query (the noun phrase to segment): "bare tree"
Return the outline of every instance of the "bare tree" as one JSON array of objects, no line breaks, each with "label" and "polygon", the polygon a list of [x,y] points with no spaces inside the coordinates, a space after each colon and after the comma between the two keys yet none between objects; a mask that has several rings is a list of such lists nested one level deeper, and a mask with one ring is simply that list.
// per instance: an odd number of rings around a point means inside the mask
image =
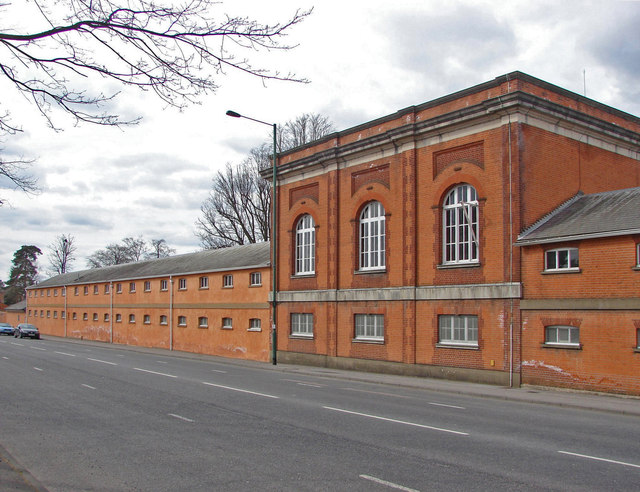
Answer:
[{"label": "bare tree", "polygon": [[[202,216],[196,220],[196,234],[204,249],[213,249],[235,245],[267,241],[270,237],[271,209],[271,183],[260,176],[260,170],[270,167],[273,149],[271,143],[265,143],[252,149],[249,156],[237,166],[228,163],[224,171],[219,171],[212,180],[212,188],[207,198],[201,206]],[[280,130],[277,135],[277,151],[282,152],[322,137],[334,131],[333,125],[327,117],[315,114],[304,114],[295,119],[279,126]]]},{"label": "bare tree", "polygon": [[50,266],[49,270],[51,274],[63,274],[67,272],[69,268],[75,260],[75,253],[77,249],[75,243],[75,238],[70,234],[60,234],[55,239],[48,247],[49,253],[48,257]]},{"label": "bare tree", "polygon": [[151,251],[146,253],[146,259],[157,258],[162,258],[167,257],[175,253],[177,251],[173,248],[170,248],[167,244],[165,239],[151,239]]},{"label": "bare tree", "polygon": [[125,245],[112,243],[106,246],[106,248],[95,252],[87,258],[87,263],[90,268],[97,268],[128,263],[133,261],[130,255],[130,252]]},{"label": "bare tree", "polygon": [[[56,106],[76,121],[104,125],[119,125],[137,123],[137,119],[124,121],[117,115],[104,110],[118,94],[88,90],[93,80],[105,79],[121,86],[130,86],[154,92],[166,105],[181,108],[207,93],[215,93],[219,86],[218,80],[228,70],[236,70],[266,80],[271,79],[307,82],[302,78],[254,65],[244,54],[258,56],[270,50],[288,50],[295,46],[282,41],[292,28],[312,12],[298,10],[286,21],[269,25],[244,17],[231,17],[215,11],[221,6],[217,0],[190,0],[180,4],[170,2],[165,6],[154,0],[34,0],[30,2],[0,3],[0,74],[10,82],[17,93],[32,101],[52,129],[59,129],[52,116],[52,108]],[[0,134],[11,134],[22,130],[19,125],[12,124],[9,112],[5,111],[0,114]],[[30,32],[21,32],[17,25],[11,25],[10,19],[20,19],[29,17],[31,25],[42,26]],[[11,180],[14,175],[7,161],[0,161],[0,167]],[[28,182],[17,180],[18,187],[29,190]],[[2,101],[10,101],[16,94],[4,93]]]},{"label": "bare tree", "polygon": [[144,239],[143,240],[141,236],[137,238],[129,237],[123,238],[123,244],[129,253],[128,255],[131,261],[139,261],[147,255],[149,251],[149,247]]}]

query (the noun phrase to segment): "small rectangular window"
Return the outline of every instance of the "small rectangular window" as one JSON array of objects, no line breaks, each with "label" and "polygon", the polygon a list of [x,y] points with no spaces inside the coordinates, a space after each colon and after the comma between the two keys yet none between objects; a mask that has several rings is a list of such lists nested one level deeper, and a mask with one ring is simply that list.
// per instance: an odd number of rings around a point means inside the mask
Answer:
[{"label": "small rectangular window", "polygon": [[636,246],[636,265],[639,269],[640,267],[640,244],[639,242]]},{"label": "small rectangular window", "polygon": [[110,284],[105,284],[104,289],[104,294],[109,294],[110,292]]},{"label": "small rectangular window", "polygon": [[291,313],[291,336],[313,337],[313,314],[309,313]]},{"label": "small rectangular window", "polygon": [[143,318],[143,323],[146,324],[150,324],[151,322],[151,320],[150,315],[146,314],[145,314]]},{"label": "small rectangular window", "polygon": [[83,288],[83,292],[85,296],[88,295],[89,291],[89,290],[88,286],[84,286]]},{"label": "small rectangular window", "polygon": [[208,318],[206,317],[199,317],[198,320],[198,324],[199,328],[208,328]]},{"label": "small rectangular window", "polygon": [[122,321],[122,317],[121,314],[116,314],[115,318],[115,322],[120,323]]},{"label": "small rectangular window", "polygon": [[380,314],[355,314],[354,323],[355,321],[355,339],[361,340],[384,341],[384,315]]},{"label": "small rectangular window", "polygon": [[250,285],[253,286],[260,286],[262,283],[261,276],[261,272],[252,272],[250,275]]},{"label": "small rectangular window", "polygon": [[636,331],[636,348],[639,349],[640,349],[640,329],[639,327]]},{"label": "small rectangular window", "polygon": [[181,278],[179,279],[178,288],[180,290],[186,290],[187,286],[187,279],[185,278]]},{"label": "small rectangular window", "polygon": [[109,313],[105,313],[104,316],[104,322],[108,322],[109,320]]},{"label": "small rectangular window", "polygon": [[130,282],[129,285],[129,292],[131,293],[135,293],[136,291],[136,283],[134,282]]},{"label": "small rectangular window", "polygon": [[83,320],[86,321],[88,320],[88,313],[84,312],[83,315]]},{"label": "small rectangular window", "polygon": [[232,318],[228,317],[223,317],[222,320],[222,329],[233,329]]},{"label": "small rectangular window", "polygon": [[97,313],[93,313],[93,321],[98,321],[98,315]]},{"label": "small rectangular window", "polygon": [[560,345],[579,346],[580,342],[579,337],[579,328],[573,326],[555,325],[545,326],[545,344],[554,345]]},{"label": "small rectangular window", "polygon": [[161,315],[160,318],[160,325],[167,325],[168,323],[167,316],[165,315]]},{"label": "small rectangular window", "polygon": [[58,313],[57,311],[53,311],[53,318],[56,319],[58,318]]},{"label": "small rectangular window", "polygon": [[187,320],[186,316],[178,316],[178,326],[182,326],[183,327],[187,325]]},{"label": "small rectangular window", "polygon": [[261,331],[261,319],[257,318],[251,318],[249,321],[249,331]]},{"label": "small rectangular window", "polygon": [[74,289],[74,295],[77,296],[79,295],[79,287],[76,286]]},{"label": "small rectangular window", "polygon": [[47,289],[47,297],[50,297],[51,293],[50,289]]},{"label": "small rectangular window", "polygon": [[117,283],[116,286],[116,293],[122,293],[122,285],[121,283]]},{"label": "small rectangular window", "polygon": [[545,252],[545,271],[577,271],[579,268],[579,253],[578,248],[565,248],[563,249],[558,249],[550,250]]},{"label": "small rectangular window", "polygon": [[168,289],[168,281],[163,279],[160,283],[161,283],[160,288],[161,291],[167,291]]},{"label": "small rectangular window", "polygon": [[145,281],[144,284],[144,291],[146,292],[150,292],[151,290],[151,282],[149,281]]},{"label": "small rectangular window", "polygon": [[61,317],[62,319],[66,319],[66,313],[65,311],[61,311]]},{"label": "small rectangular window", "polygon": [[135,316],[134,314],[130,314],[129,317],[129,323],[135,323]]},{"label": "small rectangular window", "polygon": [[476,315],[441,315],[438,317],[439,331],[439,344],[465,345],[478,346],[478,319]]},{"label": "small rectangular window", "polygon": [[72,315],[72,320],[77,320],[77,312],[73,312]]},{"label": "small rectangular window", "polygon": [[208,289],[209,285],[209,281],[208,283],[209,278],[205,276],[199,278],[199,285],[200,289]]},{"label": "small rectangular window", "polygon": [[58,295],[58,289],[54,289],[53,291],[54,297],[57,297]]},{"label": "small rectangular window", "polygon": [[50,310],[47,310],[47,316],[45,317],[50,318]]},{"label": "small rectangular window", "polygon": [[228,274],[223,276],[223,287],[226,288],[232,288],[233,286],[233,276],[232,274]]},{"label": "small rectangular window", "polygon": [[95,295],[99,294],[99,287],[98,285],[94,285],[93,292],[94,296]]}]

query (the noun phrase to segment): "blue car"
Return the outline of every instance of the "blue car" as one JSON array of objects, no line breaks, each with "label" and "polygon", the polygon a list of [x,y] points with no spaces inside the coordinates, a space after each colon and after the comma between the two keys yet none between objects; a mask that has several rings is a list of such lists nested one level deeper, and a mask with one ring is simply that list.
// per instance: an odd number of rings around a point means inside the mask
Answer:
[{"label": "blue car", "polygon": [[11,324],[2,322],[0,322],[0,335],[12,335],[14,334],[14,330]]}]

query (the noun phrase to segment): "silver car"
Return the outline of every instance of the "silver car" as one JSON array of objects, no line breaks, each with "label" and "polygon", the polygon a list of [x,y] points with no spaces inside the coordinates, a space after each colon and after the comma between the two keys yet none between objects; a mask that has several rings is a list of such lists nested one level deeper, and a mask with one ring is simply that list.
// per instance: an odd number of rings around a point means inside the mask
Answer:
[{"label": "silver car", "polygon": [[17,325],[14,331],[14,336],[17,338],[21,338],[28,337],[38,339],[41,337],[39,331],[35,325],[27,323],[21,323]]},{"label": "silver car", "polygon": [[2,322],[0,322],[0,335],[13,335],[14,333],[14,329],[12,325],[8,323]]}]

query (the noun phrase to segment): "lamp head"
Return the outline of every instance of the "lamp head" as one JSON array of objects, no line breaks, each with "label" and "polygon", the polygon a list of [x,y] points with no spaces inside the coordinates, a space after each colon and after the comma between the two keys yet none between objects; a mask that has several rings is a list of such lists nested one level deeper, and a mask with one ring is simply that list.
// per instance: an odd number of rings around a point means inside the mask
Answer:
[{"label": "lamp head", "polygon": [[236,118],[241,118],[242,116],[242,115],[234,111],[228,110],[225,115]]}]

